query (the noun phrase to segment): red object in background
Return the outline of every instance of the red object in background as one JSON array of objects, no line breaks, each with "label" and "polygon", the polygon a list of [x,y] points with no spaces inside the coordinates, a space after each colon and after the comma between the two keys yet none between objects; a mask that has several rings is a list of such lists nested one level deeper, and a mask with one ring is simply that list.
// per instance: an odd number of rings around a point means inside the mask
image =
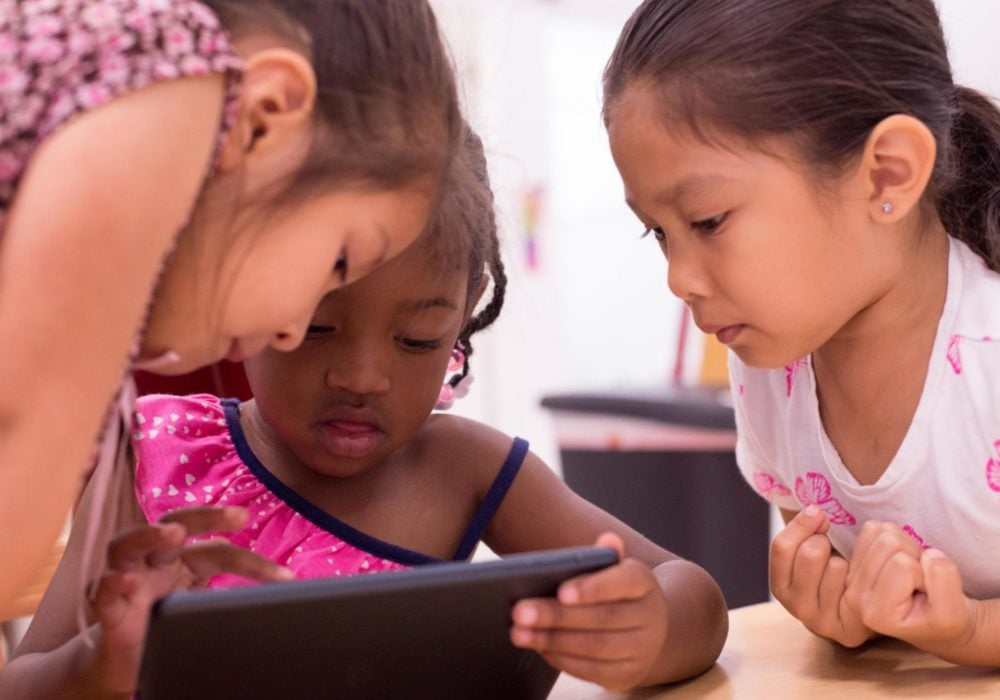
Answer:
[{"label": "red object in background", "polygon": [[201,393],[208,393],[224,398],[251,399],[252,395],[242,364],[225,361],[217,363],[188,374],[173,376],[161,375],[145,372],[135,372],[135,378],[139,395],[159,393],[165,394],[182,395]]}]

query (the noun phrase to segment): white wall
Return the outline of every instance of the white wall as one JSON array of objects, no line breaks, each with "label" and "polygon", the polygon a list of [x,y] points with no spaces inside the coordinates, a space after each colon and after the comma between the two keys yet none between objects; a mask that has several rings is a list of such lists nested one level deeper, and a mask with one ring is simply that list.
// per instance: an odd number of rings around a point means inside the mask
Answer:
[{"label": "white wall", "polygon": [[[680,306],[666,291],[664,263],[651,240],[639,242],[640,227],[625,206],[600,119],[600,74],[621,27],[638,0],[433,0],[455,53],[465,88],[470,121],[481,132],[487,147],[502,223],[510,281],[506,307],[496,327],[477,340],[473,369],[476,379],[472,394],[458,404],[455,410],[531,440],[534,451],[555,467],[559,457],[549,419],[537,404],[546,393],[605,387],[647,387],[668,382],[674,359]],[[957,80],[1000,96],[1000,0],[939,0]],[[541,267],[533,272],[524,265],[521,207],[524,192],[543,183],[548,195],[539,230]]]},{"label": "white wall", "polygon": [[981,90],[995,97],[1000,97],[1000,43],[997,36],[1000,31],[1000,3],[996,0],[936,0],[948,41],[954,76],[957,83],[964,84]]}]

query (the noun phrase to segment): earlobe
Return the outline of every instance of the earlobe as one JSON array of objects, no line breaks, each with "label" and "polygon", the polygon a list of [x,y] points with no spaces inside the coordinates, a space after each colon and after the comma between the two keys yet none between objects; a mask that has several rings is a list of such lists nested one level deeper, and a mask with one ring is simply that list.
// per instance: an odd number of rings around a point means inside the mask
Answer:
[{"label": "earlobe", "polygon": [[878,223],[892,223],[903,219],[920,203],[934,169],[937,147],[934,136],[923,122],[910,116],[898,114],[886,118],[873,129],[866,144],[863,159],[863,168],[867,183],[870,216]]}]

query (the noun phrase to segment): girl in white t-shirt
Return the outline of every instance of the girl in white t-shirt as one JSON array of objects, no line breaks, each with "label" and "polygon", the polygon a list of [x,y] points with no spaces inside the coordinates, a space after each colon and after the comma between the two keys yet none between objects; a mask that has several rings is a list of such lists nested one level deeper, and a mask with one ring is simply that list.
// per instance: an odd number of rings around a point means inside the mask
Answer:
[{"label": "girl in white t-shirt", "polygon": [[726,1],[691,3],[646,0],[627,23],[605,73],[605,120],[628,203],[669,259],[669,288],[689,305],[699,326],[730,347],[740,468],[759,493],[780,507],[788,524],[772,544],[770,576],[773,595],[814,632],[853,647],[878,633],[897,637],[957,663],[1000,667],[1000,273],[1000,111],[982,95],[954,84],[942,31],[933,0],[797,0],[793,3]]}]

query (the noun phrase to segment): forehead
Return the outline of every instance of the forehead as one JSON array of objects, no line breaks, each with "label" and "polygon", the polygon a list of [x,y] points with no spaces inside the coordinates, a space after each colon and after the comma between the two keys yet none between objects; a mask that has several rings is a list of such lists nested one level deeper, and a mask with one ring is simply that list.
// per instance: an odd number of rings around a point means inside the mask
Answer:
[{"label": "forehead", "polygon": [[676,203],[690,197],[740,183],[755,183],[776,173],[776,168],[787,170],[790,151],[776,140],[763,142],[754,148],[720,134],[707,131],[697,134],[683,123],[665,118],[662,104],[654,91],[632,88],[624,94],[608,125],[609,141],[613,157],[624,182],[626,200],[641,207]]}]

